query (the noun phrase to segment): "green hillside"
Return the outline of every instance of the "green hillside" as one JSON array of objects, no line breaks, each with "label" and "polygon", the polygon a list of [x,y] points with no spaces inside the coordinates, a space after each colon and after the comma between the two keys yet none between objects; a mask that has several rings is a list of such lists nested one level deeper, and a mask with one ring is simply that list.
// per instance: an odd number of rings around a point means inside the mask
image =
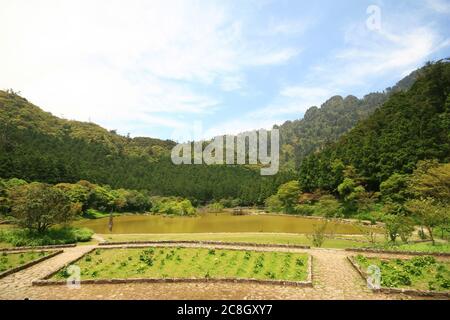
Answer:
[{"label": "green hillside", "polygon": [[367,119],[359,122],[352,130],[340,138],[338,142],[318,152],[307,157],[302,163],[300,169],[300,183],[303,189],[309,191],[320,189],[331,191],[335,191],[343,176],[342,167],[351,165],[357,171],[353,174],[359,177],[370,190],[378,190],[380,183],[386,180],[394,173],[411,173],[419,160],[430,159],[446,162],[450,161],[450,64],[447,59],[433,64],[429,64],[419,72],[418,79],[408,91],[396,92],[390,96],[388,100]]}]

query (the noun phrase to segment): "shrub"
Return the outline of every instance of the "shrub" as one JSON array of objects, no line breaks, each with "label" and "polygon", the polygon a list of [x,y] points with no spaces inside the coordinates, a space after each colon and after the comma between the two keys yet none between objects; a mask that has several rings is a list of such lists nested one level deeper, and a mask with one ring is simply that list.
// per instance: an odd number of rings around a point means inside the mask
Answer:
[{"label": "shrub", "polygon": [[314,225],[313,228],[313,232],[311,236],[312,238],[312,242],[315,247],[320,247],[322,246],[324,242],[326,237],[326,232],[325,234],[328,224],[328,220],[318,225]]},{"label": "shrub", "polygon": [[420,257],[415,257],[410,260],[411,264],[417,267],[425,267],[436,263],[436,259],[434,257],[430,256],[418,256]]},{"label": "shrub", "polygon": [[79,242],[85,242],[90,241],[93,234],[92,230],[85,228],[64,227],[62,228],[55,228],[40,232],[32,231],[25,229],[16,229],[0,231],[0,241],[9,243],[16,247],[25,246],[37,246],[50,245],[69,244]]}]

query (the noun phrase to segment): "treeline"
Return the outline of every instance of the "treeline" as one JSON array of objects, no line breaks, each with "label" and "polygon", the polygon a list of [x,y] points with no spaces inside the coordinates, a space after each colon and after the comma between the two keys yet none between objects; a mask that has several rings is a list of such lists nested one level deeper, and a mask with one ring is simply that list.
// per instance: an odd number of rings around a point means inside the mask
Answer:
[{"label": "treeline", "polygon": [[102,213],[117,212],[127,212],[136,213],[151,212],[159,214],[186,215],[194,215],[196,211],[190,200],[177,197],[169,197],[151,196],[146,190],[113,189],[107,185],[97,185],[84,180],[74,183],[61,183],[54,185],[36,182],[29,183],[21,179],[13,178],[11,179],[0,179],[0,212],[5,216],[18,217],[17,213],[22,211],[27,214],[31,214],[35,213],[33,208],[23,209],[24,205],[37,205],[42,202],[48,202],[52,199],[52,205],[57,208],[62,212],[65,211],[60,209],[61,206],[71,208],[66,211],[75,217],[83,215],[91,216],[91,209]]}]

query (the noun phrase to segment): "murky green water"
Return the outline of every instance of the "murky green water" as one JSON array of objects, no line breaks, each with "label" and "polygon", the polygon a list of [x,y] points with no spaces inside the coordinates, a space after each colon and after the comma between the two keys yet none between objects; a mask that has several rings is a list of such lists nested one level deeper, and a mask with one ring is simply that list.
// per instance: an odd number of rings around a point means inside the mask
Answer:
[{"label": "murky green water", "polygon": [[[205,233],[228,232],[266,232],[289,233],[313,233],[313,225],[321,224],[320,220],[291,216],[263,215],[255,215],[237,216],[229,214],[205,214],[195,217],[168,217],[153,215],[131,215],[114,217],[112,233],[122,234],[141,233]],[[103,219],[76,221],[75,225],[89,228],[93,230],[97,233],[105,234],[110,233],[108,229],[109,218],[101,218]],[[328,231],[333,231],[339,234],[356,234],[361,233],[359,229],[351,224],[333,222],[329,223]]]}]

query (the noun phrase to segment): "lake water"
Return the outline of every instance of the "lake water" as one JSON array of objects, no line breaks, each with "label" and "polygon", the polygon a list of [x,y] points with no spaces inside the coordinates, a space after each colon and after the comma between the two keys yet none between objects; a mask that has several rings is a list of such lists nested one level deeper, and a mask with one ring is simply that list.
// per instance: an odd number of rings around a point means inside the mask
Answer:
[{"label": "lake water", "polygon": [[[241,216],[229,214],[214,214],[210,213],[200,215],[196,217],[171,217],[155,215],[127,215],[114,217],[113,224],[113,231],[109,233],[108,226],[109,218],[104,218],[92,220],[85,220],[73,222],[75,225],[89,228],[93,230],[97,233],[105,234],[110,233],[122,234],[143,233],[190,233],[247,232],[299,233],[312,233],[314,226],[320,223],[320,220],[295,216],[273,215],[245,215]],[[333,231],[338,234],[356,234],[361,233],[357,227],[348,223],[330,222],[327,232]]]}]

